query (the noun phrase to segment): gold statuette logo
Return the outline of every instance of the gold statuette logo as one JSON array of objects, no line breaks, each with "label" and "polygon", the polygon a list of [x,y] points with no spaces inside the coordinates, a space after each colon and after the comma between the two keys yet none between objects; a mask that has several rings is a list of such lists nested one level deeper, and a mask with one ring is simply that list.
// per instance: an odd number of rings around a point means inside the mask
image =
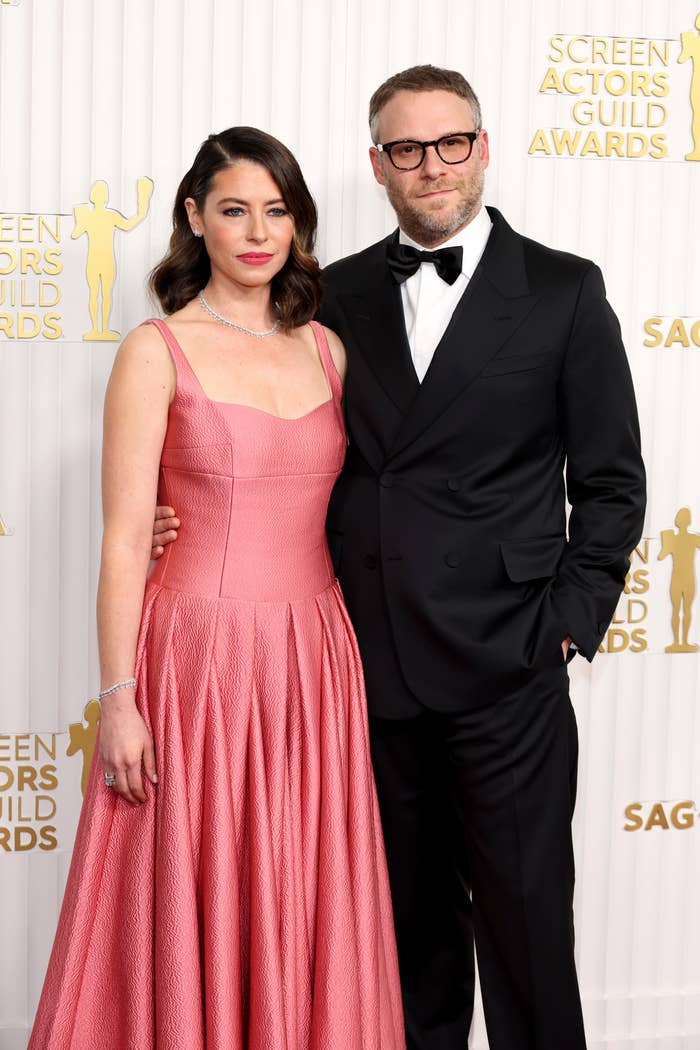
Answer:
[{"label": "gold statuette logo", "polygon": [[679,64],[691,60],[692,68],[690,91],[690,101],[692,113],[691,124],[691,134],[693,145],[692,151],[685,155],[685,159],[691,161],[700,161],[700,15],[699,13],[694,24],[698,32],[692,30],[681,33],[681,51],[678,58]]},{"label": "gold statuette logo", "polygon": [[673,635],[673,642],[666,646],[666,653],[693,653],[698,651],[699,645],[689,642],[689,635],[692,619],[692,609],[696,592],[695,555],[700,545],[700,534],[688,531],[691,520],[690,508],[684,507],[679,510],[675,518],[676,531],[669,529],[661,532],[661,548],[657,559],[662,560],[670,556],[672,560],[672,568],[670,584],[670,594],[672,606],[671,624]]},{"label": "gold statuette logo", "polygon": [[72,240],[86,234],[88,244],[87,253],[86,275],[89,292],[88,306],[92,328],[83,335],[85,341],[111,341],[120,339],[120,333],[109,328],[109,321],[112,304],[112,292],[116,275],[116,264],[114,246],[114,235],[117,230],[127,232],[139,225],[146,217],[153,189],[153,181],[147,177],[140,177],[137,181],[137,210],[134,216],[127,218],[120,212],[108,206],[109,192],[106,181],[99,180],[94,183],[89,194],[89,203],[75,205],[74,210],[75,223],[71,235]]},{"label": "gold statuette logo", "polygon": [[0,537],[9,536],[13,535],[14,530],[8,528],[5,522],[0,515]]},{"label": "gold statuette logo", "polygon": [[84,796],[97,737],[100,714],[100,706],[98,700],[91,699],[86,705],[83,712],[83,720],[87,723],[86,727],[82,722],[70,723],[68,727],[69,735],[69,743],[65,754],[69,757],[79,752],[82,754],[81,792]]}]

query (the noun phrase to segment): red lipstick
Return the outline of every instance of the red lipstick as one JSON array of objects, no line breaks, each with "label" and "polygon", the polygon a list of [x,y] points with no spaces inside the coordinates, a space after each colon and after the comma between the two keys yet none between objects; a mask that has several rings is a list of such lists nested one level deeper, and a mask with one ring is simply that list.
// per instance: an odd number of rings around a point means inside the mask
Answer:
[{"label": "red lipstick", "polygon": [[249,252],[251,253],[245,253],[237,256],[238,259],[243,262],[250,265],[262,265],[268,262],[273,256],[269,253]]}]

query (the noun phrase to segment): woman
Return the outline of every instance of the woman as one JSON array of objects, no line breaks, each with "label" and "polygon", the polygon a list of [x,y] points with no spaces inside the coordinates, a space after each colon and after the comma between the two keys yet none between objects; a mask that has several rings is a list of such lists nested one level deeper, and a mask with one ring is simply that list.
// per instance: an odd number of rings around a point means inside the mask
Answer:
[{"label": "woman", "polygon": [[[30,1046],[34,1050],[164,1050],[403,1050],[401,1007],[388,886],[368,748],[360,659],[325,545],[324,522],[327,500],[344,458],[345,440],[340,405],[344,353],[338,338],[310,320],[319,301],[319,268],[312,254],[316,211],[295,159],[280,142],[253,128],[233,128],[205,141],[177,193],[170,250],[151,278],[168,320],[148,322],[130,333],[118,351],[106,396],[103,463],[104,537],[97,607],[103,698],[99,753],[92,768],[59,927]],[[146,578],[156,490],[183,511],[179,538]]]}]

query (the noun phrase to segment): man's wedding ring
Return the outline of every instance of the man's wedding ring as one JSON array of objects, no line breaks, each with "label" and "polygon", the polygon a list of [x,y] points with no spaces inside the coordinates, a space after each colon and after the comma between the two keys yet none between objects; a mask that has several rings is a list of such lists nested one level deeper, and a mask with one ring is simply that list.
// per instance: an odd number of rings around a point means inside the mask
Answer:
[{"label": "man's wedding ring", "polygon": [[104,779],[106,786],[111,787],[115,786],[116,780],[116,773],[104,773]]}]

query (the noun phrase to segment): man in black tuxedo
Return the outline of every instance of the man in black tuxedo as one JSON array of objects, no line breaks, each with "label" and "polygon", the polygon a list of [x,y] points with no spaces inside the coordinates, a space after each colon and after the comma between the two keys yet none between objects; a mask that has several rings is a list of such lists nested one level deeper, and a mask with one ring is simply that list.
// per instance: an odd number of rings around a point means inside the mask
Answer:
[{"label": "man in black tuxedo", "polygon": [[[574,963],[572,909],[574,875],[571,824],[576,782],[577,738],[565,664],[570,643],[591,661],[612,616],[643,523],[645,484],[634,395],[620,332],[596,265],[516,235],[498,211],[481,205],[489,149],[477,98],[461,74],[426,66],[406,70],[381,85],[370,102],[371,163],[398,216],[400,228],[384,240],[327,268],[321,320],[340,334],[349,356],[345,400],[349,445],[345,467],[333,494],[327,520],[330,545],[361,650],[366,678],[372,752],[391,877],[409,1050],[465,1050],[473,1000],[472,920],[491,1050],[583,1050],[585,1039]],[[572,504],[567,537],[566,496]]]},{"label": "man in black tuxedo", "polygon": [[[348,356],[345,402],[349,441],[347,460],[327,512],[329,544],[359,640],[366,678],[372,752],[389,864],[409,1050],[465,1050],[473,1005],[473,927],[491,1050],[584,1050],[585,1040],[574,961],[572,909],[574,874],[571,823],[576,787],[577,737],[565,662],[573,647],[592,660],[614,610],[643,523],[645,482],[632,384],[616,318],[605,298],[602,276],[594,264],[516,235],[497,210],[481,205],[489,149],[477,98],[460,73],[423,66],[404,71],[380,86],[370,102],[371,163],[399,218],[400,229],[368,249],[328,267],[321,320],[342,336]],[[164,516],[154,542],[172,539]],[[572,507],[567,533],[566,496]]]}]

